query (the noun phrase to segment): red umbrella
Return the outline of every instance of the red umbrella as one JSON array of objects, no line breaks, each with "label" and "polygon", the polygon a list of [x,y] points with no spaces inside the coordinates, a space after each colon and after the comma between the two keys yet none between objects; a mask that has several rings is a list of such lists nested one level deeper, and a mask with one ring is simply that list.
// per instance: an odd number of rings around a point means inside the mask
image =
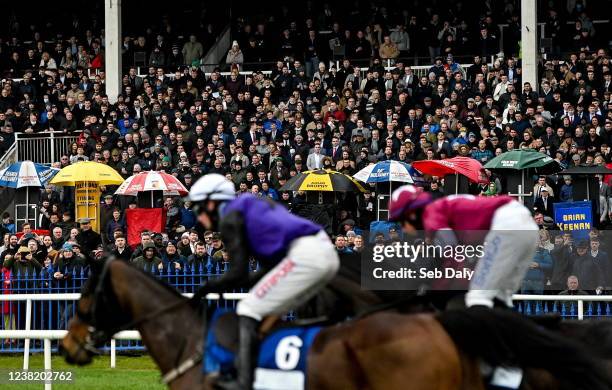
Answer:
[{"label": "red umbrella", "polygon": [[[605,175],[603,179],[603,182],[609,184],[612,177],[612,175]],[[612,163],[609,163],[604,166],[607,168],[612,169]]]},{"label": "red umbrella", "polygon": [[460,174],[467,177],[471,181],[475,183],[486,182],[483,178],[482,173],[484,169],[481,163],[472,158],[466,157],[455,157],[450,159],[438,160],[431,160],[417,161],[412,164],[413,167],[424,174],[441,177],[451,174]]},{"label": "red umbrella", "polygon": [[115,192],[118,195],[129,195],[133,196],[143,192],[150,192],[151,207],[154,207],[154,198],[153,191],[163,191],[163,194],[172,196],[181,195],[187,195],[188,191],[184,185],[175,177],[162,171],[144,171],[130,177],[123,182]]},{"label": "red umbrella", "polygon": [[122,195],[135,195],[140,192],[149,191],[164,191],[164,195],[184,195],[188,194],[188,191],[182,183],[175,177],[162,171],[145,171],[132,176],[125,180],[116,191],[115,194]]}]

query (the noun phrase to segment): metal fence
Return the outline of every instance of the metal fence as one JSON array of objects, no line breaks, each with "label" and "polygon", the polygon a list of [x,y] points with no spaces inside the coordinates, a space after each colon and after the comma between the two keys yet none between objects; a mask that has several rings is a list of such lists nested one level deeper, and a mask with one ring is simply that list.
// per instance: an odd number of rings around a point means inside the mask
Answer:
[{"label": "metal fence", "polygon": [[[26,301],[0,301],[0,328],[4,330],[67,330],[68,321],[75,315],[75,299],[31,301],[29,309]],[[26,294],[78,294],[89,275],[89,269],[85,267],[74,267],[63,269],[56,269],[49,267],[36,271],[11,273],[10,278],[3,279],[1,294],[21,295]],[[218,277],[227,270],[227,263],[213,262],[209,260],[207,264],[202,264],[195,266],[186,266],[180,270],[169,268],[145,267],[144,271],[174,287],[181,293],[194,293],[202,283],[210,278]],[[23,352],[25,345],[24,340],[0,339],[0,353],[10,353]],[[141,341],[125,340],[117,340],[117,350],[138,350],[143,348]],[[213,300],[208,303],[221,307],[235,307],[235,301]],[[28,346],[30,351],[39,352],[43,350],[43,340],[33,340],[32,344]],[[58,270],[66,277],[58,280],[53,276]],[[52,346],[56,349],[56,340]]]},{"label": "metal fence", "polygon": [[30,160],[42,164],[50,164],[59,161],[61,155],[69,152],[70,145],[77,140],[79,134],[75,134],[68,135],[64,133],[52,132],[43,132],[34,134],[15,133],[15,142],[17,158],[18,161]]}]

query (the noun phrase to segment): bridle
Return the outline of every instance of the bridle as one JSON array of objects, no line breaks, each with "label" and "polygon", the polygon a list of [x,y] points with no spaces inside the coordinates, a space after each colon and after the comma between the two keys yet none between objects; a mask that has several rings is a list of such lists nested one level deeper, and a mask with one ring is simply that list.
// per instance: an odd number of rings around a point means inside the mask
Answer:
[{"label": "bridle", "polygon": [[[121,310],[115,297],[108,296],[108,292],[113,290],[104,288],[109,271],[110,264],[117,259],[110,259],[105,261],[101,272],[98,278],[92,297],[92,304],[87,312],[82,311],[77,304],[76,311],[76,316],[84,323],[88,325],[87,331],[87,335],[84,340],[78,340],[70,331],[67,336],[78,346],[78,352],[85,351],[94,355],[100,355],[101,353],[98,347],[104,344],[111,339],[114,334],[124,330],[134,329],[139,325],[157,317],[162,314],[165,314],[191,302],[187,300],[182,300],[165,306],[157,310],[152,311],[141,317],[127,322],[122,325],[118,325],[110,327],[104,327],[100,324],[98,311],[104,306],[108,318]],[[198,346],[194,354],[161,377],[162,382],[167,385],[203,360],[203,351],[202,346]],[[116,309],[115,311],[109,309]]]}]

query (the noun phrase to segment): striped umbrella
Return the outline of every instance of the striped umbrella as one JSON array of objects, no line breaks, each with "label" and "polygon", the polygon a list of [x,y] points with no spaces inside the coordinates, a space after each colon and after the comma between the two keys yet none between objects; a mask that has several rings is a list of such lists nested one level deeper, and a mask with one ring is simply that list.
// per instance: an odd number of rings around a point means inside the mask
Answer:
[{"label": "striped umbrella", "polygon": [[[43,187],[61,170],[44,165],[35,163],[31,161],[22,161],[20,162],[16,162],[4,169],[0,171],[0,186],[12,188],[33,187]],[[29,191],[26,192],[26,220],[29,220]]]},{"label": "striped umbrella", "polygon": [[20,162],[16,162],[4,169],[0,171],[0,186],[13,188],[32,187],[44,187],[59,171],[59,169],[49,167],[41,164],[37,164],[31,161],[24,161]]},{"label": "striped umbrella", "polygon": [[141,192],[150,191],[163,191],[165,195],[187,195],[188,191],[182,183],[175,177],[162,171],[145,171],[132,176],[126,179],[114,193],[118,195],[129,195],[134,196]]},{"label": "striped umbrella", "polygon": [[328,170],[314,170],[299,173],[288,181],[281,189],[281,191],[312,191],[335,192],[366,192],[364,187],[351,177],[336,171]]},{"label": "striped umbrella", "polygon": [[352,176],[361,182],[370,183],[393,182],[401,182],[413,184],[415,181],[422,180],[418,171],[409,164],[403,162],[391,160],[385,160],[367,166]]}]

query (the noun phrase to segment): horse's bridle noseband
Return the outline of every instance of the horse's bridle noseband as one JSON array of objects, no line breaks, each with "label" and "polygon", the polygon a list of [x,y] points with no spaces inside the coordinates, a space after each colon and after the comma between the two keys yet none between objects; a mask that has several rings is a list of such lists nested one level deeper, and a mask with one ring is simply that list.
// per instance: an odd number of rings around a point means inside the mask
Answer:
[{"label": "horse's bridle noseband", "polygon": [[[133,329],[138,325],[143,323],[162,314],[178,308],[183,305],[189,303],[189,301],[181,300],[148,313],[143,317],[130,321],[123,325],[113,327],[109,329],[99,329],[98,322],[96,314],[99,307],[98,300],[101,297],[104,301],[105,306],[109,301],[104,288],[104,284],[108,273],[110,264],[116,259],[108,259],[104,264],[92,296],[92,304],[88,312],[83,312],[79,307],[77,302],[76,312],[76,316],[84,323],[88,325],[87,329],[88,333],[84,341],[79,341],[69,331],[68,335],[77,346],[79,351],[83,350],[94,355],[100,355],[101,353],[97,346],[100,346],[110,340],[114,334],[124,330]],[[202,360],[203,354],[202,348],[198,347],[193,355],[163,376],[160,380],[166,385],[179,377]]]}]

